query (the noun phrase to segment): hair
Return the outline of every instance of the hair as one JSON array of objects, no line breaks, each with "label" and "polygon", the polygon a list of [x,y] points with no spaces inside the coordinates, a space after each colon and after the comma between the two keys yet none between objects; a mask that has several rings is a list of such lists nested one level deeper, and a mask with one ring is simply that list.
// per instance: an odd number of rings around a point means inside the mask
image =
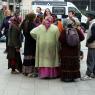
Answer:
[{"label": "hair", "polygon": [[57,15],[52,13],[51,16],[57,18]]},{"label": "hair", "polygon": [[44,18],[47,16],[46,11],[47,10],[49,10],[51,16],[52,14],[49,8],[46,8],[44,12]]},{"label": "hair", "polygon": [[14,16],[10,18],[10,20],[11,22],[17,24],[15,25],[19,25],[21,23],[22,19],[20,16],[16,17]]},{"label": "hair", "polygon": [[87,17],[90,17],[91,21],[93,19],[95,19],[95,16],[91,15]]},{"label": "hair", "polygon": [[35,17],[36,19],[36,14],[33,12],[29,12],[31,13],[27,14],[27,16],[29,20],[30,21],[34,21]]},{"label": "hair", "polygon": [[20,15],[20,11],[18,10],[17,10],[14,12],[14,16],[19,16]]},{"label": "hair", "polygon": [[70,9],[69,14],[70,12],[74,15],[75,15],[75,11],[71,10]]},{"label": "hair", "polygon": [[41,7],[36,7],[40,9],[40,12],[42,10]]}]

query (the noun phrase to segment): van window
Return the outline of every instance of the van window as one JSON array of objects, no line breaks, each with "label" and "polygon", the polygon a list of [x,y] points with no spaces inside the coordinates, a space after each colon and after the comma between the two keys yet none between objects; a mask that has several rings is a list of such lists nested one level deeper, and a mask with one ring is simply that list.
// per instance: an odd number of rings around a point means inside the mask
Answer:
[{"label": "van window", "polygon": [[35,10],[37,6],[41,7],[42,11],[43,13],[47,7],[48,8],[49,8],[52,13],[58,15],[65,15],[65,6],[67,6],[67,2],[61,1],[32,1],[32,9],[34,9]]},{"label": "van window", "polygon": [[68,7],[68,11],[72,10],[73,11],[76,13],[80,13],[76,8],[72,7]]},{"label": "van window", "polygon": [[65,15],[65,7],[52,7],[52,13],[56,14],[57,16],[57,14],[60,15]]}]

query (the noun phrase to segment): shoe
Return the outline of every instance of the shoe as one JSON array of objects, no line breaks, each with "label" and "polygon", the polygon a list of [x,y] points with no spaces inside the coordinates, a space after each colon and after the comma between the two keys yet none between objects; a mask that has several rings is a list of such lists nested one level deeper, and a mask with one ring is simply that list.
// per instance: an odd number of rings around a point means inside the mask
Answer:
[{"label": "shoe", "polygon": [[39,76],[38,75],[37,73],[33,73],[32,75],[34,78]]},{"label": "shoe", "polygon": [[90,76],[91,78],[95,78],[95,76],[92,72]]},{"label": "shoe", "polygon": [[11,71],[11,74],[19,74],[19,72],[15,71]]},{"label": "shoe", "polygon": [[91,76],[86,75],[80,79],[84,81],[87,80],[91,80],[93,78]]},{"label": "shoe", "polygon": [[75,82],[74,79],[64,79],[61,81],[68,82]]},{"label": "shoe", "polygon": [[31,77],[32,77],[32,73],[30,73],[26,76]]},{"label": "shoe", "polygon": [[16,69],[15,71],[11,71],[11,74],[19,74],[19,73]]},{"label": "shoe", "polygon": [[38,77],[38,74],[34,73],[30,73],[29,75],[28,73],[28,77],[34,77],[32,78]]},{"label": "shoe", "polygon": [[28,74],[27,73],[23,73],[24,76],[28,76]]}]

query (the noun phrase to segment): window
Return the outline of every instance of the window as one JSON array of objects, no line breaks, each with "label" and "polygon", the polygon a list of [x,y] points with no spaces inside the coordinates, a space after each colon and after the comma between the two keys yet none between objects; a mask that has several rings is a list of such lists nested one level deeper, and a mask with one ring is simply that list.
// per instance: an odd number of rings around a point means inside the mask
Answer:
[{"label": "window", "polygon": [[57,16],[57,14],[60,15],[64,15],[65,13],[65,7],[52,7],[52,13],[56,14]]},{"label": "window", "polygon": [[68,11],[72,10],[73,11],[76,13],[80,13],[76,8],[72,7],[68,7]]}]

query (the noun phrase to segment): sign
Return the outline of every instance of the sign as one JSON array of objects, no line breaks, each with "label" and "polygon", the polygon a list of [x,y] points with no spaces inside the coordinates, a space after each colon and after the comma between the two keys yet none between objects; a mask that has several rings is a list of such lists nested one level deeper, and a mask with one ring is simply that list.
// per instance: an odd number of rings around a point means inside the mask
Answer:
[{"label": "sign", "polygon": [[57,14],[60,15],[64,15],[65,13],[65,8],[63,7],[52,7],[52,13],[56,14],[57,16]]}]

